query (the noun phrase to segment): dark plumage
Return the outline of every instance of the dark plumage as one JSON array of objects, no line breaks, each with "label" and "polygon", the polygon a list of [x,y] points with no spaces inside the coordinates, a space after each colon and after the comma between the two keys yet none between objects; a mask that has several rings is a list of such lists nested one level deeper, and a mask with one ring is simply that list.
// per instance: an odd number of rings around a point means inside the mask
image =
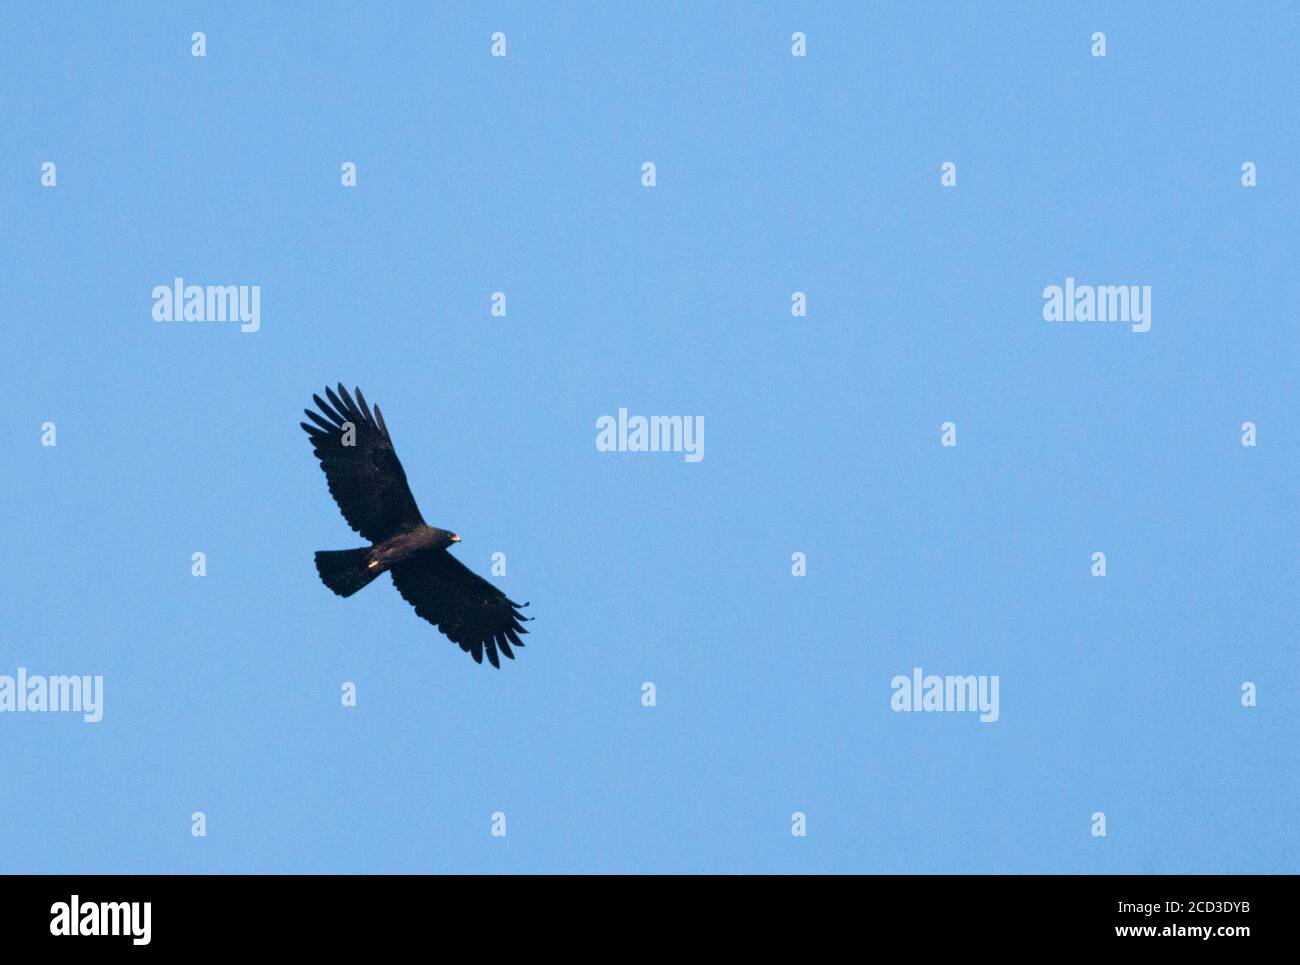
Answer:
[{"label": "dark plumage", "polygon": [[317,552],[314,559],[323,583],[337,594],[347,598],[385,571],[390,572],[398,592],[424,618],[481,663],[485,649],[491,665],[499,668],[498,652],[513,660],[512,647],[523,647],[520,634],[527,633],[520,607],[485,580],[473,573],[447,551],[460,537],[448,531],[428,526],[419,512],[378,405],[371,411],[359,388],[354,401],[341,383],[337,393],[326,387],[327,402],[314,394],[313,399],[320,411],[304,410],[314,424],[300,423],[310,438],[332,494],[348,524],[372,545],[350,550]]}]

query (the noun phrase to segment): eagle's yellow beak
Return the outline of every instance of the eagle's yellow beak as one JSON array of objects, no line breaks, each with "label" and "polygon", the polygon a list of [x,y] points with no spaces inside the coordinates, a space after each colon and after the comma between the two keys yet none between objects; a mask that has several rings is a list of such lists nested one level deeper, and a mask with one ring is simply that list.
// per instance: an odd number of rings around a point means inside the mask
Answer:
[{"label": "eagle's yellow beak", "polygon": [[462,539],[458,536],[460,535],[453,534],[450,537],[452,542],[458,542]]}]

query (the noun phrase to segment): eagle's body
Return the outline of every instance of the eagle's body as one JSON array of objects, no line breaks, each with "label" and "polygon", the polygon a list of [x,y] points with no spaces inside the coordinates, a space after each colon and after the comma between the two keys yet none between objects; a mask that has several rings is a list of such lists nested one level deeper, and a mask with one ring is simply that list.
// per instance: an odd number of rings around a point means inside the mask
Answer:
[{"label": "eagle's body", "polygon": [[367,569],[377,569],[381,572],[423,550],[433,550],[441,544],[441,531],[423,524],[410,531],[399,533],[371,548],[367,564]]},{"label": "eagle's body", "polygon": [[491,664],[499,667],[498,651],[513,660],[512,646],[523,647],[519,634],[527,633],[517,604],[468,569],[447,551],[460,538],[453,533],[426,524],[417,508],[378,405],[372,415],[359,388],[355,402],[340,383],[338,395],[326,388],[329,403],[312,396],[321,413],[305,410],[314,425],[300,423],[310,437],[331,491],[347,523],[372,545],[356,549],[316,552],[316,566],[324,584],[339,596],[349,597],[384,572],[391,572],[395,587],[414,609],[480,663],[485,650]]}]

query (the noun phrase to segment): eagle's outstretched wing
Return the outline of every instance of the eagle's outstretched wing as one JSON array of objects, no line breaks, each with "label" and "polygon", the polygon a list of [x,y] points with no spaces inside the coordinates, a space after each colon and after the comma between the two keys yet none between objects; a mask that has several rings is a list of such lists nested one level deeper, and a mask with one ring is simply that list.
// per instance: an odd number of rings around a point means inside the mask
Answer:
[{"label": "eagle's outstretched wing", "polygon": [[[332,389],[326,388],[329,405],[317,395],[312,396],[323,416],[311,410],[304,410],[314,424],[299,423],[309,436],[326,477],[329,489],[349,525],[371,543],[378,543],[398,533],[409,531],[423,522],[378,406],[374,407],[373,417],[360,390],[356,390],[356,403],[340,383],[337,396]],[[353,427],[350,440],[345,434],[345,423]]]},{"label": "eagle's outstretched wing", "polygon": [[518,610],[522,605],[509,600],[501,591],[471,571],[443,548],[421,551],[391,568],[394,584],[403,598],[414,607],[417,613],[481,663],[484,649],[492,666],[499,667],[498,651],[513,660],[512,646],[523,647],[519,634],[529,632],[521,625],[526,619]]}]

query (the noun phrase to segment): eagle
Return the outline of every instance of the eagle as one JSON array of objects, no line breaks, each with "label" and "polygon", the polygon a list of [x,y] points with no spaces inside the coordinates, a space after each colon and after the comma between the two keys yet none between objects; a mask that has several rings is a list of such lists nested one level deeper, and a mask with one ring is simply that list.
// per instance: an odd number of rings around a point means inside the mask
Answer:
[{"label": "eagle", "polygon": [[371,410],[358,387],[354,399],[340,382],[337,393],[326,387],[327,402],[315,393],[312,398],[319,411],[303,410],[312,423],[299,423],[307,433],[327,480],[328,488],[348,525],[372,545],[353,549],[315,552],[315,566],[324,584],[338,596],[349,597],[387,571],[401,596],[424,618],[481,664],[485,652],[492,666],[500,668],[499,653],[514,660],[512,648],[525,646],[519,635],[527,633],[520,609],[529,605],[515,603],[447,551],[461,538],[453,532],[427,525],[417,507],[378,404]]}]

